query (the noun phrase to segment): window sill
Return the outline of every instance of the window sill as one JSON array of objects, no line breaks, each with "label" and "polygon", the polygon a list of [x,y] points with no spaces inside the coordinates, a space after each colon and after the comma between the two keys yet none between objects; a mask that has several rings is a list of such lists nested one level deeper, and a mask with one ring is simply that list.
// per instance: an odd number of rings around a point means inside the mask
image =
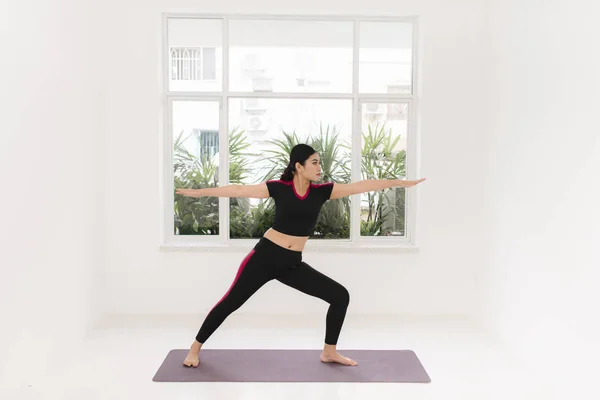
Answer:
[{"label": "window sill", "polygon": [[[419,246],[407,243],[386,243],[352,242],[322,243],[309,240],[304,249],[305,253],[319,252],[334,253],[369,253],[373,252],[380,253],[416,253],[420,250]],[[201,242],[189,243],[164,243],[160,245],[160,250],[167,252],[214,252],[219,253],[235,251],[246,252],[253,248],[258,241],[258,240],[245,240],[238,243]]]}]

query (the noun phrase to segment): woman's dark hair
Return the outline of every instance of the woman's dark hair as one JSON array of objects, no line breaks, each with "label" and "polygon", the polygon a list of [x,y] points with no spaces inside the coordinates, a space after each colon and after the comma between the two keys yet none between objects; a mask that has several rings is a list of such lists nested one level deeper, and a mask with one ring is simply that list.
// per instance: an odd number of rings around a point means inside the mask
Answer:
[{"label": "woman's dark hair", "polygon": [[297,144],[291,150],[289,163],[282,174],[280,179],[284,181],[292,181],[296,169],[295,165],[297,162],[304,166],[306,160],[312,155],[317,152],[310,146],[305,144]]}]

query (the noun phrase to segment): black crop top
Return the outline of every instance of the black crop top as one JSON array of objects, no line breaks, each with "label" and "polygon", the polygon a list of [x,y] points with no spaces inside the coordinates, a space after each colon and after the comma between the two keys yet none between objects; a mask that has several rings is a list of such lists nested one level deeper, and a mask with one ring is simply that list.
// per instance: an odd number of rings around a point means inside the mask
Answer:
[{"label": "black crop top", "polygon": [[275,217],[273,229],[285,234],[296,236],[311,236],[315,227],[319,213],[323,204],[330,199],[334,183],[330,182],[321,184],[310,183],[305,195],[301,196],[297,193],[296,189],[292,181],[272,180],[266,182],[270,196],[275,200]]}]

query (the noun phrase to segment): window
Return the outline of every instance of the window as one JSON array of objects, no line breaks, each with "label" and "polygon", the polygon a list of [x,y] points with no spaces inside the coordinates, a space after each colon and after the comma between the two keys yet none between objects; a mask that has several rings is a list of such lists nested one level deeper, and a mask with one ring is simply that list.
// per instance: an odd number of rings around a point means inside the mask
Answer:
[{"label": "window", "polygon": [[[323,181],[346,183],[367,179],[413,179],[416,173],[415,117],[418,111],[415,46],[416,20],[400,18],[233,16],[164,15],[165,129],[164,174],[165,178],[164,237],[166,243],[241,243],[245,240],[259,238],[273,224],[274,206],[272,199],[185,198],[174,194],[174,189],[180,187],[192,188],[213,187],[229,184],[253,184],[279,177],[288,161],[289,149],[298,143],[309,143],[320,153],[324,172]],[[413,242],[415,228],[413,191],[395,188],[328,201],[323,207],[313,237],[327,243],[343,242],[400,244]]]}]

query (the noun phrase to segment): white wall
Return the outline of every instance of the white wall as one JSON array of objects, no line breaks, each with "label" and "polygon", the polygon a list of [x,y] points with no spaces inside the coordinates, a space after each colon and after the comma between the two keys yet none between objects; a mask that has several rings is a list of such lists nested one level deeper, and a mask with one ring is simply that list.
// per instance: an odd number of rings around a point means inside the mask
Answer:
[{"label": "white wall", "polygon": [[557,383],[574,382],[576,387],[589,384],[592,371],[597,371],[598,345],[600,330],[597,307],[600,302],[597,286],[599,277],[600,205],[600,127],[597,110],[600,87],[600,52],[596,42],[600,34],[597,19],[600,10],[597,2],[575,0],[571,2],[498,0],[489,2],[490,82],[490,142],[486,181],[486,263],[478,278],[481,297],[480,317],[484,324],[513,352],[549,380]]},{"label": "white wall", "polygon": [[2,125],[0,137],[0,181],[3,189],[0,198],[0,312],[2,323],[0,331],[0,375],[3,386],[34,384],[31,379],[43,376],[47,366],[61,362],[63,347],[74,348],[98,314],[97,293],[93,283],[98,280],[102,232],[99,197],[102,185],[98,168],[100,123],[97,71],[92,63],[95,40],[89,19],[89,3],[78,0],[1,2],[0,17],[2,60],[0,67],[0,110]]},{"label": "white wall", "polygon": [[[482,204],[481,187],[483,155],[480,151],[486,139],[482,133],[484,60],[481,56],[484,6],[475,0],[449,2],[441,0],[415,1],[370,1],[357,5],[339,0],[303,2],[301,7],[287,6],[279,1],[224,2],[155,0],[140,2],[112,2],[110,29],[105,31],[105,40],[111,53],[105,102],[107,153],[104,219],[107,230],[106,270],[107,294],[103,307],[110,313],[140,313],[197,314],[201,318],[227,290],[247,250],[226,253],[196,252],[167,252],[159,250],[161,213],[160,194],[161,93],[160,88],[161,12],[178,11],[196,12],[338,14],[420,15],[422,47],[422,174],[429,179],[420,190],[419,253],[305,253],[306,262],[348,286],[352,296],[349,313],[468,314],[474,311],[474,277],[483,260],[481,228]],[[257,293],[239,313],[325,312],[326,304],[272,282]]]}]

